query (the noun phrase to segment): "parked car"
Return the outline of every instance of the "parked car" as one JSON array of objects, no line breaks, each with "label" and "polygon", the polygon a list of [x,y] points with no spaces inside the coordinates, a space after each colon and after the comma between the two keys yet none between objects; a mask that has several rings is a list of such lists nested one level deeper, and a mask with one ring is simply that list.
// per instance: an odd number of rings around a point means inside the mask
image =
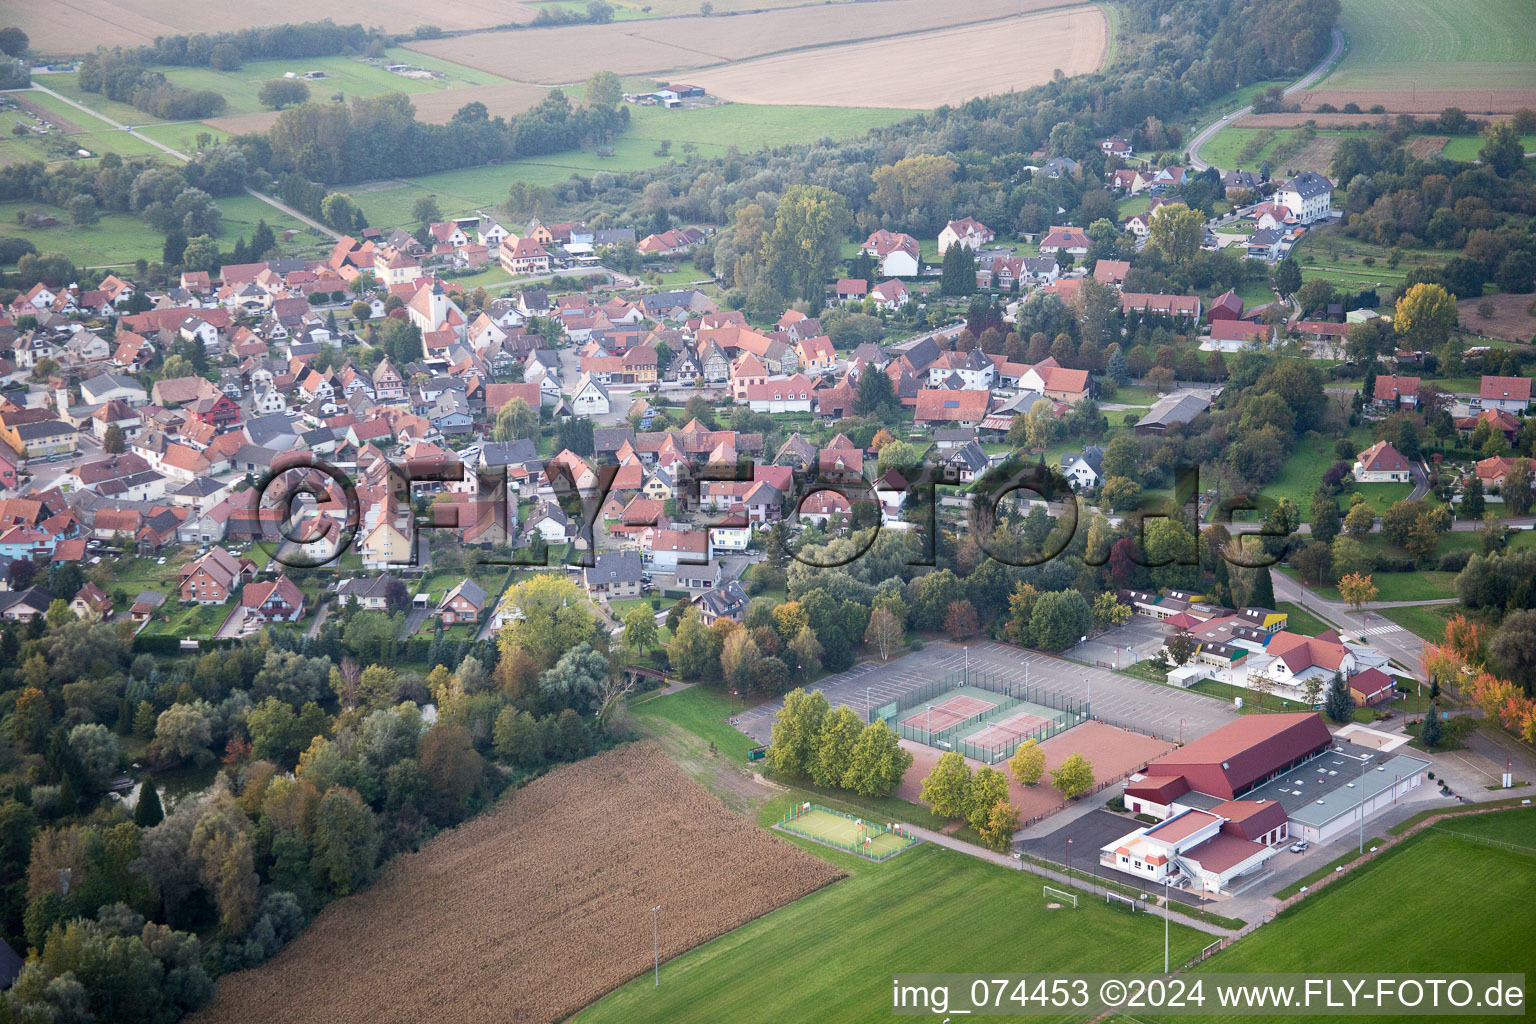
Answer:
[{"label": "parked car", "polygon": [[1290,846],[1290,852],[1295,853],[1299,853],[1303,852],[1309,848],[1309,842],[1306,840],[1302,840]]}]

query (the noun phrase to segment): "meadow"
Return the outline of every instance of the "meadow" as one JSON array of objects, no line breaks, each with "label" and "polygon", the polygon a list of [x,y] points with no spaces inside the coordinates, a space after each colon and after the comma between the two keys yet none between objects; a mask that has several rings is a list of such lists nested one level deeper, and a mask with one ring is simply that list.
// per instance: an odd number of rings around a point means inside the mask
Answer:
[{"label": "meadow", "polygon": [[[103,213],[98,223],[88,227],[77,227],[69,223],[67,211],[47,204],[28,202],[0,202],[0,236],[21,236],[29,238],[41,252],[60,253],[81,266],[100,267],[131,265],[138,258],[159,259],[164,237],[140,218],[124,213]],[[224,214],[220,245],[229,248],[239,236],[250,237],[261,218],[279,235],[278,249],[288,255],[318,243],[305,226],[253,196],[241,195],[216,200]],[[21,211],[46,213],[61,220],[61,226],[45,229],[28,229],[16,224],[16,214]],[[281,234],[289,229],[300,232],[287,242],[281,241]]]},{"label": "meadow", "polygon": [[1342,0],[1340,26],[1348,38],[1348,50],[1338,66],[1316,87],[1321,90],[1370,89],[1410,90],[1415,89],[1536,88],[1536,34],[1530,31],[1531,6],[1524,0],[1481,0],[1477,4],[1450,0]]},{"label": "meadow", "polygon": [[[348,98],[374,96],[393,92],[426,93],[467,87],[495,85],[506,81],[490,73],[467,68],[448,61],[394,48],[378,63],[345,56],[298,58],[248,62],[232,72],[208,68],[178,68],[165,70],[167,78],[183,87],[216,91],[226,98],[228,115],[259,113],[268,110],[257,98],[261,85],[267,81],[282,78],[285,73],[319,71],[327,76],[323,79],[306,82],[313,101],[322,102],[339,93]],[[383,65],[398,61],[440,72],[444,78],[412,78],[390,72]]]},{"label": "meadow", "polygon": [[[574,1018],[581,1024],[640,1021],[786,1020],[832,1022],[880,1020],[890,1014],[890,975],[894,971],[1161,970],[1163,923],[1158,914],[1130,914],[1082,894],[1078,909],[1046,910],[1039,876],[1005,868],[926,843],[881,865],[857,865],[849,878],[664,964],[659,989],[645,976],[623,986]],[[1174,962],[1188,959],[1209,939],[1205,934],[1181,925],[1171,930]]]},{"label": "meadow", "polygon": [[[732,145],[744,151],[827,138],[853,137],[911,116],[911,111],[869,108],[808,107],[771,107],[731,104],[670,111],[659,107],[631,107],[631,127],[615,141],[611,158],[581,149],[498,165],[343,187],[359,204],[372,224],[396,224],[408,221],[414,201],[422,195],[434,195],[445,214],[496,206],[503,201],[512,182],[520,180],[535,185],[553,185],[575,174],[589,176],[600,171],[623,172],[652,168],[673,157],[686,158],[690,147],[705,156],[723,156]],[[656,155],[663,141],[672,143],[669,157]]]},{"label": "meadow", "polygon": [[[1527,940],[1529,916],[1519,894],[1536,890],[1536,823],[1529,808],[1494,813],[1459,816],[1439,823],[1363,865],[1188,973],[1188,978],[1245,972],[1295,972],[1325,970],[1332,972],[1536,972],[1536,955]],[[1138,1014],[1142,1021],[1246,1020],[1240,1016],[1164,1017]],[[1491,846],[1479,839],[1525,846],[1527,853]],[[1425,1017],[1377,1018],[1373,1020],[1421,1020]]]},{"label": "meadow", "polygon": [[[1443,155],[1450,160],[1469,162],[1478,160],[1478,152],[1485,143],[1480,135],[1461,135],[1451,137],[1442,149]],[[1536,152],[1536,135],[1522,135],[1520,138],[1526,154]]]}]

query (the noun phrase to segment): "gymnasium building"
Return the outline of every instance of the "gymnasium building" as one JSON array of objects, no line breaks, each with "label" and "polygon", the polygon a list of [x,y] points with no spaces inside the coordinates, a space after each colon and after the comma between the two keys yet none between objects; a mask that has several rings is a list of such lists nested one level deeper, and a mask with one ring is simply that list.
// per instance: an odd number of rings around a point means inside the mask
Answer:
[{"label": "gymnasium building", "polygon": [[1158,824],[1139,829],[1100,849],[1101,864],[1155,882],[1222,892],[1236,879],[1254,873],[1287,842],[1303,839],[1322,844],[1360,826],[1363,819],[1391,805],[1423,783],[1430,761],[1359,746],[1334,738],[1317,712],[1248,715],[1161,757],[1126,781],[1123,799],[1129,811],[1162,819]]}]

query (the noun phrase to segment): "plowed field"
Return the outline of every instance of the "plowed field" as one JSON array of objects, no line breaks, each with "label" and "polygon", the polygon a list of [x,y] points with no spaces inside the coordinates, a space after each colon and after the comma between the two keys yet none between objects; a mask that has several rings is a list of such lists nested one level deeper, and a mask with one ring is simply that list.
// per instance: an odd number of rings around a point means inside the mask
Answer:
[{"label": "plowed field", "polygon": [[329,906],[305,932],[266,965],[221,979],[215,1003],[192,1019],[197,1024],[414,1024],[425,1021],[484,1024],[557,1021],[652,966],[652,907],[660,906],[661,957],[671,957],[829,884],[842,872],[732,814],[653,744],[642,742],[560,769],[509,795],[499,808],[392,862],[373,886]]}]

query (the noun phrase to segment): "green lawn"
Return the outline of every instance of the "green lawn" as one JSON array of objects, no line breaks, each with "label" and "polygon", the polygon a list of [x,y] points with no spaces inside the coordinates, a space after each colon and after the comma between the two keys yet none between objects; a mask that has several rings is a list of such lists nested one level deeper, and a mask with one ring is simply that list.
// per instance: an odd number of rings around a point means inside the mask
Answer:
[{"label": "green lawn", "polygon": [[729,717],[744,710],[743,701],[722,691],[697,685],[669,695],[647,699],[642,695],[640,702],[632,705],[632,712],[637,719],[664,719],[708,741],[733,761],[745,764],[747,752],[758,744],[726,722]]},{"label": "green lawn", "polygon": [[[189,88],[211,90],[224,95],[228,105],[224,114],[230,116],[262,112],[268,109],[257,98],[260,87],[265,81],[282,78],[286,72],[324,71],[326,78],[307,82],[312,101],[325,102],[338,92],[348,98],[374,96],[394,92],[417,93],[480,85],[498,84],[504,80],[493,75],[415,53],[397,49],[387,54],[387,60],[372,64],[363,59],[343,56],[310,57],[246,62],[237,70],[225,72],[206,67],[165,69],[166,77],[176,84]],[[389,72],[383,65],[394,60],[441,72],[444,77],[427,79],[411,78]]]},{"label": "green lawn", "polygon": [[[1343,236],[1330,229],[1308,231],[1297,244],[1293,252],[1301,264],[1304,280],[1328,279],[1340,288],[1356,291],[1376,287],[1386,290],[1396,287],[1415,266],[1437,266],[1446,259],[1446,253],[1425,249],[1404,250],[1397,268],[1389,266],[1390,249]],[[1380,297],[1385,302],[1388,297],[1383,293]],[[1367,259],[1374,261],[1369,265],[1365,264]]]},{"label": "green lawn", "polygon": [[1299,439],[1292,453],[1282,466],[1278,475],[1261,489],[1260,496],[1278,502],[1287,498],[1295,503],[1304,518],[1309,514],[1312,496],[1320,484],[1325,473],[1335,463],[1341,461],[1334,451],[1335,438],[1313,433]]},{"label": "green lawn", "polygon": [[[1536,891],[1536,856],[1479,843],[1474,836],[1532,846],[1532,811],[1525,809],[1466,817],[1423,832],[1369,862],[1194,969],[1188,977],[1245,972],[1296,972],[1326,970],[1333,972],[1536,972],[1536,949],[1526,940],[1530,921],[1520,894]],[[1191,1021],[1197,1018],[1137,1014],[1141,1020]]]},{"label": "green lawn", "polygon": [[1149,205],[1151,196],[1148,192],[1144,191],[1134,196],[1129,196],[1119,201],[1117,211],[1121,220],[1146,212]]},{"label": "green lawn", "polygon": [[[1442,150],[1445,159],[1468,162],[1478,159],[1478,152],[1484,143],[1480,135],[1463,135],[1450,138]],[[1520,138],[1526,153],[1536,152],[1536,135],[1525,135]]]},{"label": "green lawn", "polygon": [[[1437,571],[1386,573],[1379,572],[1372,574],[1372,580],[1380,592],[1376,601],[1408,601],[1433,600],[1455,596],[1454,581],[1457,574]],[[1335,586],[1317,587],[1313,586],[1312,591],[1330,602],[1342,600]],[[1297,579],[1294,570],[1286,569],[1285,573],[1293,579]]]},{"label": "green lawn", "polygon": [[1276,297],[1268,280],[1249,280],[1241,283],[1235,291],[1244,301],[1245,307],[1249,309],[1276,301]]},{"label": "green lawn", "polygon": [[1530,31],[1530,5],[1524,0],[1484,0],[1478,3],[1452,3],[1447,0],[1342,0],[1340,26],[1349,38],[1349,48],[1337,68],[1316,87],[1322,89],[1478,89],[1509,88],[1513,82],[1529,82],[1536,78],[1536,35]]},{"label": "green lawn", "polygon": [[1333,628],[1304,608],[1289,602],[1278,602],[1276,610],[1287,614],[1287,631],[1313,636]]},{"label": "green lawn", "polygon": [[165,619],[153,621],[145,629],[145,634],[171,636],[179,638],[211,637],[232,611],[230,605],[193,605],[184,609],[173,609]]},{"label": "green lawn", "polygon": [[[1078,909],[1046,910],[1038,876],[1008,869],[932,845],[923,845],[879,866],[840,859],[852,876],[664,964],[660,988],[644,975],[606,997],[574,1018],[587,1024],[611,1021],[867,1021],[890,1015],[890,975],[895,971],[1021,971],[1020,950],[1028,950],[1028,970],[1092,970],[1153,971],[1161,968],[1164,924],[1156,914],[1132,914],[1082,895]],[[1180,962],[1195,954],[1209,937],[1183,926],[1172,930],[1173,957]]]},{"label": "green lawn", "polygon": [[1449,615],[1460,611],[1458,605],[1437,605],[1435,606],[1412,606],[1382,609],[1378,613],[1422,639],[1436,642],[1443,641]]}]

